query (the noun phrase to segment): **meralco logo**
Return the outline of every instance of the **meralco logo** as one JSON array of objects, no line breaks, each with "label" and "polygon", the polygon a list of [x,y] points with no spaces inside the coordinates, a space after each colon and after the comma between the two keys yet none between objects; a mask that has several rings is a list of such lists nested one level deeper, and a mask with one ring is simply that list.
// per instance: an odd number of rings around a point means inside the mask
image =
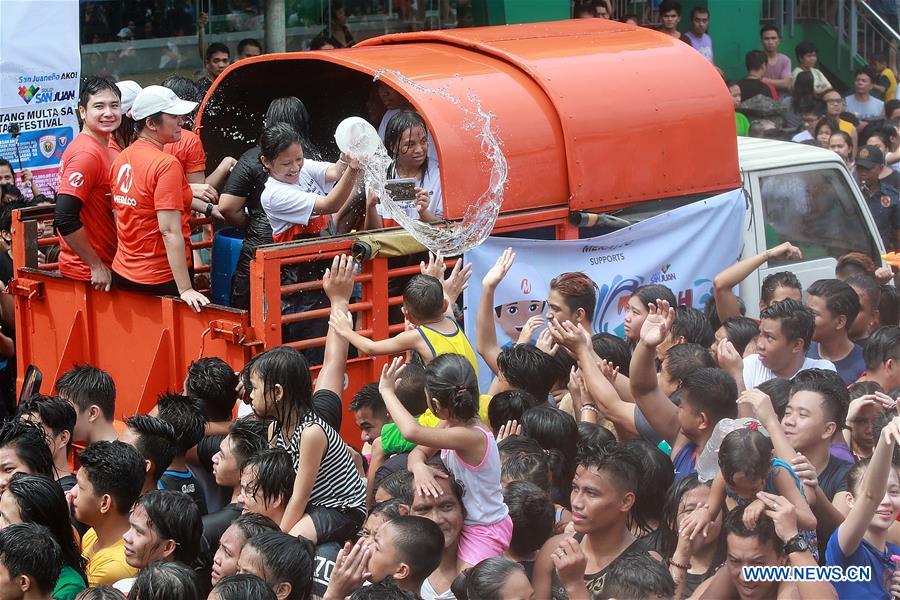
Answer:
[{"label": "meralco logo", "polygon": [[118,193],[114,195],[114,200],[116,204],[135,207],[136,205],[136,200],[127,196],[134,183],[131,164],[125,163],[119,169],[116,179],[116,184]]}]

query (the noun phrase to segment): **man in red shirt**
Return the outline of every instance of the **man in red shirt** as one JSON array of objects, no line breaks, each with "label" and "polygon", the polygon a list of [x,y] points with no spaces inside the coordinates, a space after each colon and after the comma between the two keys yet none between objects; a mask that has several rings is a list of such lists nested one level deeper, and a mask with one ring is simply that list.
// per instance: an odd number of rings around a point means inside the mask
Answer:
[{"label": "man in red shirt", "polygon": [[55,225],[61,236],[59,264],[60,273],[66,277],[90,282],[97,290],[109,291],[112,279],[110,268],[117,246],[116,227],[111,207],[109,173],[111,162],[108,146],[111,133],[117,129],[121,121],[119,89],[106,78],[89,77],[81,88],[78,107],[84,126],[82,131],[69,145],[63,154],[60,170],[60,183],[55,210]]}]

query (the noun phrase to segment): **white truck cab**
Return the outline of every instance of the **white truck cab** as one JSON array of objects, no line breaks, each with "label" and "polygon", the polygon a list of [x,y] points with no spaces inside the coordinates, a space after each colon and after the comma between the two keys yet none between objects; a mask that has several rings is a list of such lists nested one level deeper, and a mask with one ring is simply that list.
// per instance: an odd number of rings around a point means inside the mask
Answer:
[{"label": "white truck cab", "polygon": [[872,258],[876,265],[883,264],[884,247],[862,193],[843,161],[832,151],[807,145],[754,138],[740,137],[738,141],[739,162],[743,178],[743,189],[748,200],[744,226],[742,257],[750,257],[787,241],[802,249],[802,259],[788,261],[774,260],[764,264],[740,285],[740,295],[746,304],[748,316],[758,317],[759,292],[763,279],[770,273],[787,270],[795,273],[805,290],[815,280],[834,277],[837,259],[848,252],[860,252]]}]

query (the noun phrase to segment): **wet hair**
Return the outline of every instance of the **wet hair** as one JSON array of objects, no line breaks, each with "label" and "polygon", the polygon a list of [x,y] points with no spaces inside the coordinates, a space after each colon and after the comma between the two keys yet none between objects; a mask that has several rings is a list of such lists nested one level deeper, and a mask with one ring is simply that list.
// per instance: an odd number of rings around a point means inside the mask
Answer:
[{"label": "wet hair", "polygon": [[815,318],[811,310],[796,300],[786,299],[771,304],[761,311],[760,320],[766,319],[779,321],[782,334],[789,342],[799,339],[804,342],[804,349],[808,349],[815,329]]},{"label": "wet hair", "polygon": [[683,337],[685,342],[689,342],[696,343],[708,348],[715,342],[715,334],[708,320],[703,313],[692,307],[682,305],[675,307],[675,316],[671,328],[671,339],[674,340],[679,337]]},{"label": "wet hair", "polygon": [[695,343],[685,343],[675,345],[668,349],[662,366],[673,380],[682,380],[697,369],[715,367],[715,361],[709,348]]},{"label": "wet hair", "polygon": [[109,495],[115,500],[117,512],[122,515],[127,515],[140,494],[145,480],[144,458],[134,447],[119,441],[99,441],[88,446],[79,456],[80,467],[86,474],[96,496]]},{"label": "wet hair", "polygon": [[647,552],[626,552],[612,562],[609,566],[604,583],[602,598],[673,598],[676,585],[666,565],[652,557]]},{"label": "wet hair", "polygon": [[526,556],[540,549],[547,540],[553,535],[555,523],[555,507],[547,491],[528,481],[509,481],[503,490],[503,499],[508,508],[510,517],[513,523],[513,529],[509,547],[510,551],[520,556]]},{"label": "wet hair", "polygon": [[228,47],[224,44],[219,42],[212,42],[207,48],[205,54],[205,59],[208,63],[212,58],[213,54],[218,53],[226,53],[230,58],[230,51]]},{"label": "wet hair", "polygon": [[535,485],[548,493],[551,489],[549,467],[545,452],[537,454],[532,453],[507,456],[501,465],[501,481],[526,481]]},{"label": "wet hair", "polygon": [[292,96],[287,96],[274,99],[270,103],[264,118],[264,124],[268,127],[280,123],[286,124],[300,136],[300,142],[305,154],[316,155],[315,149],[309,140],[309,131],[310,117],[304,104],[299,98]]},{"label": "wet hair", "polygon": [[851,275],[845,279],[845,282],[852,287],[859,297],[861,306],[862,295],[865,295],[869,301],[870,305],[875,309],[879,306],[881,298],[881,287],[870,275],[859,273],[860,274]]},{"label": "wet hair", "polygon": [[750,50],[745,56],[745,67],[748,72],[757,70],[764,67],[768,61],[765,53],[759,50]]},{"label": "wet hair", "polygon": [[548,375],[553,381],[553,386],[550,390],[557,389],[565,389],[570,379],[572,368],[576,366],[577,362],[574,357],[565,351],[559,351],[550,356],[550,365],[551,369]]},{"label": "wet hair", "polygon": [[290,454],[285,449],[272,447],[262,449],[246,460],[241,472],[254,467],[257,472],[256,480],[248,491],[251,496],[260,491],[264,501],[268,506],[281,497],[283,505],[287,503],[293,492],[295,475]]},{"label": "wet hair", "polygon": [[[717,305],[715,297],[711,293],[704,304],[703,312],[714,332],[718,330],[722,325],[717,312]],[[737,297],[739,312],[740,316],[744,316],[746,313],[746,306],[744,302],[741,298]]]},{"label": "wet hair", "polygon": [[134,582],[128,597],[134,600],[169,600],[175,598],[179,600],[202,600],[195,574],[193,570],[180,562],[157,560],[140,570]]},{"label": "wet hair", "polygon": [[389,578],[380,582],[360,587],[349,596],[349,600],[418,600],[419,596],[410,591],[404,590],[399,587]]},{"label": "wet hair", "polygon": [[111,91],[117,98],[121,99],[121,92],[117,86],[110,79],[103,77],[92,76],[83,78],[79,93],[78,107],[87,107],[91,97],[105,91]]},{"label": "wet hair", "polygon": [[414,499],[413,478],[413,473],[407,470],[402,470],[391,474],[383,478],[376,486],[376,494],[378,490],[384,490],[390,495],[392,499],[397,499],[405,505],[411,505]]},{"label": "wet hair", "polygon": [[[851,495],[857,495],[864,478],[865,474],[870,462],[870,458],[863,458],[858,460],[848,472],[847,477],[847,489]],[[879,434],[875,439],[880,438],[880,429]],[[873,435],[876,433],[873,427]],[[896,456],[896,448],[894,453]]]},{"label": "wet hair", "polygon": [[177,544],[172,558],[176,561],[191,563],[199,553],[202,530],[201,517],[196,504],[190,496],[180,491],[168,490],[151,490],[142,495],[135,503],[135,507],[142,507],[146,512],[149,522],[161,540],[172,540]]},{"label": "wet hair", "polygon": [[505,461],[507,457],[528,454],[544,454],[544,450],[540,444],[534,439],[525,435],[511,435],[497,443],[500,456],[501,463]]},{"label": "wet hair", "polygon": [[859,311],[860,305],[858,294],[850,285],[837,279],[821,279],[814,282],[807,290],[808,295],[825,298],[827,310],[835,316],[842,315],[846,317],[846,329],[849,330]]},{"label": "wet hair", "polygon": [[126,600],[126,596],[122,592],[110,585],[98,585],[100,586],[90,587],[83,590],[75,597],[75,600]]},{"label": "wet hair", "polygon": [[659,499],[663,497],[674,481],[674,468],[669,457],[660,450],[653,444],[644,440],[637,439],[627,442],[626,447],[639,459],[641,466],[640,475],[635,495],[635,502],[629,517],[636,528],[645,533],[649,533],[653,531],[656,525],[662,518],[662,506]]},{"label": "wet hair", "polygon": [[498,393],[492,397],[488,409],[488,416],[489,424],[495,434],[501,426],[512,420],[521,420],[522,416],[527,410],[540,404],[536,398],[526,391],[517,389],[513,389]]},{"label": "wet hair", "polygon": [[231,440],[233,453],[237,459],[238,467],[242,469],[251,456],[268,447],[267,437],[268,423],[257,419],[251,415],[247,415],[231,424],[228,435]]},{"label": "wet hair", "polygon": [[[249,374],[255,372],[263,382],[264,387],[263,394],[266,404],[274,403],[275,414],[274,433],[279,433],[284,422],[298,422],[307,413],[312,410],[312,381],[310,371],[306,360],[301,352],[287,346],[280,346],[257,355],[246,364],[244,382],[248,393],[251,389],[246,387],[250,382]],[[276,385],[280,385],[282,389],[282,397],[281,402],[275,403]]]},{"label": "wet hair", "polygon": [[48,475],[54,478],[56,473],[52,455],[46,442],[44,431],[36,424],[26,421],[13,420],[0,423],[0,448],[12,448],[19,460],[27,466],[31,473]]},{"label": "wet hair", "polygon": [[247,573],[225,576],[214,586],[212,591],[216,593],[216,597],[220,600],[245,600],[249,599],[258,600],[277,600],[275,593],[264,580],[255,575]]},{"label": "wet hair", "polygon": [[831,132],[829,135],[833,135],[835,132],[839,131],[839,127],[838,123],[835,119],[825,116],[818,121],[815,127],[814,132],[814,137],[818,137],[821,129],[827,126]]},{"label": "wet hair", "polygon": [[776,533],[774,523],[769,516],[763,514],[757,519],[756,528],[750,529],[744,524],[743,517],[745,506],[739,506],[726,514],[724,522],[724,529],[726,540],[728,535],[733,535],[743,538],[756,538],[761,545],[771,545],[780,557],[783,553],[783,544],[778,537]]},{"label": "wet hair", "polygon": [[900,109],[900,99],[895,98],[884,103],[884,113],[887,118],[891,118],[890,115],[895,111]]},{"label": "wet hair", "polygon": [[266,532],[280,531],[280,526],[269,517],[258,513],[249,512],[239,515],[230,525],[237,527],[241,533],[245,541],[259,534]]},{"label": "wet hair", "polygon": [[440,402],[441,406],[448,411],[451,418],[461,421],[467,421],[478,415],[479,405],[479,394],[477,377],[471,364],[464,356],[457,354],[443,354],[438,356],[426,366],[427,389],[430,396]]},{"label": "wet hair", "polygon": [[722,325],[725,329],[726,337],[734,346],[737,352],[742,355],[746,349],[747,345],[757,337],[759,333],[759,328],[757,322],[750,318],[741,316],[727,318]]},{"label": "wet hair", "polygon": [[444,546],[444,536],[439,526],[430,519],[419,516],[406,515],[393,518],[388,522],[399,559],[409,567],[411,580],[419,583],[423,582],[440,564]]},{"label": "wet hair", "polygon": [[62,375],[57,381],[55,386],[59,396],[73,403],[79,412],[83,412],[93,405],[100,407],[104,420],[112,422],[114,418],[116,392],[115,383],[108,373],[94,366],[85,364],[86,365],[77,365]]},{"label": "wet hair", "polygon": [[706,413],[712,427],[723,418],[735,418],[737,414],[736,402],[738,397],[737,384],[729,374],[720,368],[701,368],[692,372],[682,379],[682,388],[687,395],[682,398],[682,408],[686,399],[695,414]]},{"label": "wet hair", "polygon": [[374,503],[369,510],[368,515],[370,517],[374,515],[383,515],[387,521],[403,515],[401,508],[405,504],[398,498],[393,498],[379,502]]},{"label": "wet hair", "polygon": [[47,475],[38,475],[15,473],[10,480],[6,492],[14,497],[22,522],[32,522],[45,526],[60,546],[61,562],[75,571],[86,580],[85,570],[86,562],[76,541],[69,517],[69,508],[63,491],[59,484]]},{"label": "wet hair", "polygon": [[718,462],[725,482],[733,486],[736,473],[743,472],[748,479],[765,481],[770,469],[773,447],[770,439],[757,430],[748,428],[742,428],[728,433],[723,439],[718,454]]},{"label": "wet hair", "polygon": [[678,514],[683,497],[687,493],[701,486],[709,487],[708,483],[701,482],[695,472],[677,481],[669,487],[665,494],[662,509],[662,514],[657,531],[659,538],[659,552],[664,560],[671,560],[678,542],[680,524],[678,520]]},{"label": "wet hair", "polygon": [[629,376],[629,372],[631,356],[631,349],[627,341],[615,335],[604,332],[595,334],[591,337],[593,350],[599,357],[608,361],[615,367],[619,368],[619,371],[622,375]]},{"label": "wet hair", "polygon": [[420,322],[432,322],[441,318],[444,312],[444,295],[442,283],[436,278],[426,274],[419,274],[412,277],[405,287],[403,293],[403,306],[413,318]]},{"label": "wet hair", "polygon": [[313,575],[315,568],[315,550],[309,540],[279,531],[262,533],[247,540],[244,547],[251,546],[256,550],[264,563],[263,569],[265,582],[273,588],[280,583],[286,582],[291,584],[291,591],[286,600],[307,600],[312,597]]},{"label": "wet hair", "polygon": [[384,145],[389,155],[395,162],[402,152],[401,145],[402,136],[405,131],[420,127],[424,129],[427,140],[428,132],[426,124],[422,116],[416,111],[409,109],[404,109],[395,114],[388,122],[385,130]]},{"label": "wet hair", "polygon": [[197,445],[204,435],[206,421],[199,403],[188,396],[166,392],[158,397],[157,404],[159,418],[171,425],[175,434],[175,444],[176,456],[184,456],[189,450]]},{"label": "wet hair", "polygon": [[849,393],[846,386],[840,376],[834,371],[822,369],[805,369],[796,374],[792,380],[790,393],[791,397],[801,391],[815,392],[822,397],[822,407],[826,422],[834,422],[838,431],[845,424],[849,403]]},{"label": "wet hair", "polygon": [[869,395],[878,392],[884,393],[882,386],[876,382],[872,381],[860,381],[848,386],[848,392],[850,401],[851,401],[865,395]]},{"label": "wet hair", "polygon": [[67,449],[71,446],[73,433],[77,417],[74,407],[68,402],[56,396],[47,396],[40,394],[36,394],[20,403],[16,414],[19,419],[33,414],[37,415],[44,426],[50,429],[54,436],[60,435],[64,430],[70,433]]},{"label": "wet hair", "polygon": [[503,557],[496,557],[483,560],[471,568],[466,570],[454,580],[451,586],[451,590],[456,598],[460,600],[502,600],[504,587],[509,576],[516,572],[526,573],[524,567],[519,563]]},{"label": "wet hair", "polygon": [[257,47],[262,53],[262,46],[259,41],[253,38],[244,38],[238,42],[237,49],[237,53],[239,54],[243,53],[246,48],[250,46]]},{"label": "wet hair", "polygon": [[414,416],[418,416],[424,413],[428,408],[426,386],[426,371],[424,366],[416,362],[408,362],[405,365],[399,379],[396,384],[396,394],[402,405]]},{"label": "wet hair", "polygon": [[50,594],[57,582],[61,569],[61,553],[59,545],[46,527],[36,523],[20,523],[6,526],[0,532],[0,564],[4,565],[12,579],[23,575],[28,577],[35,589],[44,594]]},{"label": "wet hair", "polygon": [[756,386],[756,388],[767,394],[770,398],[774,410],[780,421],[783,417],[790,397],[791,381],[788,379],[775,377]]},{"label": "wet hair", "polygon": [[900,325],[900,290],[896,287],[891,285],[883,284],[881,287],[881,299],[878,306],[880,315],[880,324],[886,326],[896,326]]},{"label": "wet hair", "polygon": [[597,285],[592,279],[582,272],[569,272],[561,274],[550,281],[549,288],[559,292],[569,310],[573,312],[580,308],[584,310],[586,319],[589,323],[593,321],[596,304],[598,289]]},{"label": "wet hair", "polygon": [[153,464],[153,471],[151,475],[154,481],[159,479],[171,463],[176,454],[176,436],[174,428],[166,421],[160,418],[147,415],[136,415],[126,419],[126,425],[137,434],[135,446],[145,460],[150,460]]},{"label": "wet hair", "polygon": [[302,141],[300,135],[289,125],[285,123],[277,123],[265,127],[259,138],[260,158],[264,158],[268,161],[274,161],[282,153],[295,144],[302,146]]},{"label": "wet hair", "polygon": [[616,441],[614,434],[604,426],[597,423],[592,423],[583,421],[578,423],[579,441],[579,445],[583,444],[602,445]]},{"label": "wet hair", "polygon": [[199,400],[202,410],[208,421],[230,421],[237,400],[236,387],[238,383],[238,377],[227,363],[218,357],[208,357],[192,361],[188,368],[184,391],[186,395]]},{"label": "wet hair", "polygon": [[896,362],[900,362],[900,327],[894,325],[892,326],[883,326],[874,331],[867,341],[863,349],[863,357],[867,371],[873,372],[879,370],[887,360],[892,359]]},{"label": "wet hair", "polygon": [[572,416],[548,405],[542,405],[530,409],[523,414],[522,421],[523,432],[528,436],[535,439],[548,453],[547,458],[551,471],[554,487],[559,491],[561,501],[568,501],[572,478],[574,474],[578,449],[578,430],[576,421]]},{"label": "wet hair", "polygon": [[160,85],[169,89],[174,92],[177,97],[186,101],[200,103],[203,99],[199,92],[195,83],[190,79],[184,77],[172,75],[164,79]]},{"label": "wet hair", "polygon": [[546,353],[529,344],[516,344],[501,350],[497,358],[498,370],[511,387],[525,390],[530,393],[540,402],[546,401],[554,383],[547,375],[551,368],[551,359]]},{"label": "wet hair", "polygon": [[637,497],[640,485],[642,462],[632,447],[621,444],[609,444],[600,447],[585,445],[579,447],[577,459],[577,465],[587,469],[591,468],[608,474],[610,482],[620,493],[633,493]]},{"label": "wet hair", "polygon": [[[348,408],[351,412],[356,412],[364,408],[370,409],[373,414],[384,419],[387,415],[387,410],[382,397],[378,388],[378,383],[371,383],[364,386],[355,394]],[[404,375],[406,369],[404,367]]]},{"label": "wet hair", "polygon": [[796,275],[788,271],[781,271],[766,276],[763,280],[760,293],[761,302],[767,306],[771,303],[775,293],[779,287],[786,287],[802,291],[802,287]]},{"label": "wet hair", "polygon": [[633,296],[636,296],[646,309],[650,303],[657,304],[659,300],[665,300],[669,302],[670,306],[674,307],[678,305],[676,297],[670,288],[661,284],[647,284],[637,287],[634,291]]}]

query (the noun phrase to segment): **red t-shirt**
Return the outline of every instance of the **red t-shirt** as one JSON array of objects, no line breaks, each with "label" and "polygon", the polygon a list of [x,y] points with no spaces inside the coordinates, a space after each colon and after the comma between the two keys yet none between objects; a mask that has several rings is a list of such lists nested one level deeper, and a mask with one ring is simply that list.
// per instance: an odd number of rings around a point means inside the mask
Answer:
[{"label": "red t-shirt", "polygon": [[206,155],[200,139],[198,135],[192,131],[182,128],[180,140],[174,143],[166,144],[163,149],[165,152],[174,156],[179,160],[186,174],[190,174],[200,172],[205,174],[206,166]]},{"label": "red t-shirt", "polygon": [[[78,198],[82,203],[80,218],[85,232],[91,245],[104,264],[111,265],[116,251],[117,243],[115,222],[110,204],[110,187],[109,174],[111,159],[108,149],[89,134],[83,133],[76,137],[63,153],[60,169],[60,186],[58,192]],[[59,271],[63,275],[76,280],[90,281],[90,270],[60,235]]]},{"label": "red t-shirt", "polygon": [[113,136],[110,136],[108,144],[109,153],[111,157],[111,160],[115,160],[122,151],[122,147],[116,141]]},{"label": "red t-shirt", "polygon": [[181,221],[187,265],[191,266],[191,252],[189,244],[190,230],[189,223],[192,194],[181,165],[175,157],[164,152],[148,140],[138,139],[120,154],[113,163],[110,174],[118,237],[118,247],[112,266],[113,271],[130,281],[146,284],[165,283],[173,279],[157,217],[157,211],[172,210],[181,212]]}]

